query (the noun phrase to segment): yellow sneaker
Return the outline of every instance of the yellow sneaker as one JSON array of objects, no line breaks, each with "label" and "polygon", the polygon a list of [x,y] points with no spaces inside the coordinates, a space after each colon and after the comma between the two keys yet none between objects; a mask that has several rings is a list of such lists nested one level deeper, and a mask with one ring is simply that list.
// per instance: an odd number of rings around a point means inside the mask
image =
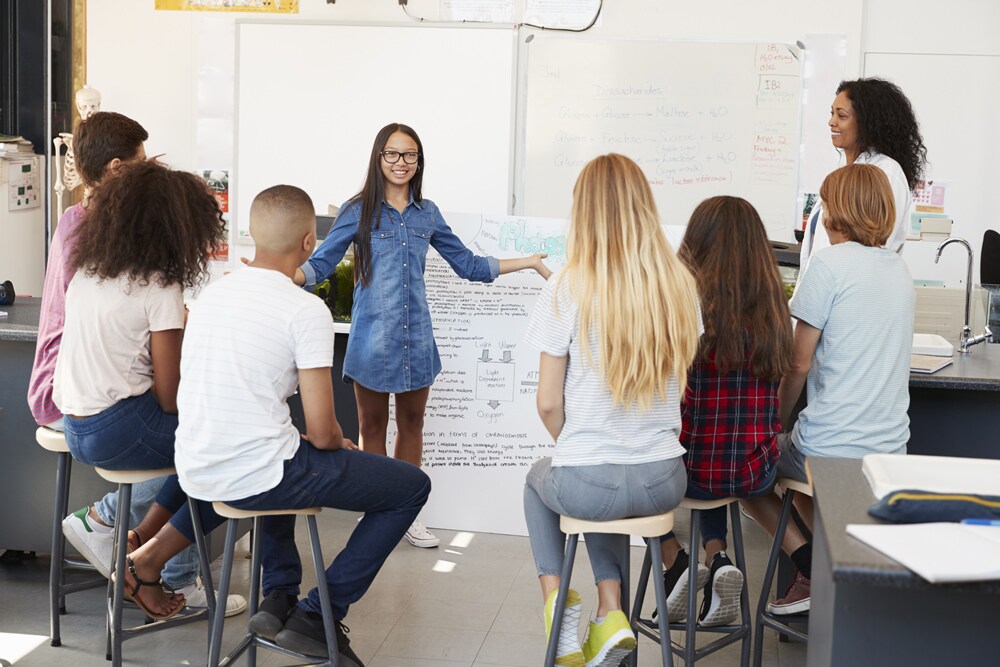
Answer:
[{"label": "yellow sneaker", "polygon": [[[574,589],[569,589],[564,609],[561,630],[556,655],[555,664],[564,667],[584,667],[585,662],[579,641],[579,622],[581,614],[582,602],[580,595]],[[548,597],[544,606],[544,615],[546,634],[546,645],[550,637],[555,603],[559,590],[555,590]]]},{"label": "yellow sneaker", "polygon": [[637,641],[626,616],[621,610],[616,610],[609,613],[601,623],[590,622],[588,635],[583,645],[583,652],[587,667],[616,667],[637,647]]}]

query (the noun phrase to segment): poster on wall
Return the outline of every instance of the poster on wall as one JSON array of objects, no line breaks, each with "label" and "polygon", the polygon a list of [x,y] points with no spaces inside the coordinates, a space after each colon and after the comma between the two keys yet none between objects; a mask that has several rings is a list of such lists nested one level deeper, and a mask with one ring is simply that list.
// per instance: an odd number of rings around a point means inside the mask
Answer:
[{"label": "poster on wall", "polygon": [[211,170],[206,169],[195,172],[203,179],[218,201],[225,223],[226,241],[222,244],[217,252],[212,255],[211,260],[217,262],[230,264],[230,247],[232,243],[232,226],[230,222],[229,195],[230,190],[229,171],[217,169]]},{"label": "poster on wall", "polygon": [[202,11],[243,12],[277,14],[297,14],[299,10],[299,0],[155,0],[155,9],[160,10],[185,11]]},{"label": "poster on wall", "polygon": [[[502,276],[492,283],[472,283],[459,278],[435,250],[429,251],[425,271],[426,293],[443,368],[430,390],[424,421],[423,469],[430,475],[434,488],[423,515],[428,526],[451,529],[526,535],[521,501],[525,476],[535,460],[552,454],[553,440],[538,417],[536,405],[539,352],[524,343],[525,328],[545,281],[534,271],[522,271]],[[475,254],[504,258],[522,257],[538,252],[549,253],[545,263],[555,272],[565,263],[566,220],[520,216],[444,214],[447,222]],[[396,424],[391,417],[386,443],[395,442]]]}]

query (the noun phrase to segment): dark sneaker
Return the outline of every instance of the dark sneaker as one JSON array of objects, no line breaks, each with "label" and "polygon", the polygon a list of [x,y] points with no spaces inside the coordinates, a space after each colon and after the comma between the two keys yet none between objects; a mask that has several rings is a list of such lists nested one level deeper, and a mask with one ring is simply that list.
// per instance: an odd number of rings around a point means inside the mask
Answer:
[{"label": "dark sneaker", "polygon": [[811,580],[804,577],[800,572],[796,572],[795,578],[783,597],[767,604],[767,612],[776,615],[789,615],[809,612],[810,608],[811,588]]},{"label": "dark sneaker", "polygon": [[703,626],[717,626],[731,624],[740,614],[740,603],[744,579],[743,573],[735,567],[724,551],[720,551],[713,558],[709,576],[704,587],[704,595],[698,623]]},{"label": "dark sneaker", "polygon": [[[688,583],[690,556],[683,548],[678,554],[673,565],[663,574],[667,599],[668,617],[668,622],[683,622],[687,615]],[[708,579],[709,569],[699,562],[697,574],[697,585],[700,589]],[[658,616],[654,609],[653,618]]]},{"label": "dark sneaker", "polygon": [[[306,655],[324,658],[328,658],[322,615],[306,611],[296,605],[284,626],[275,638],[276,643],[283,648]],[[364,667],[363,663],[350,647],[350,641],[346,636],[349,630],[343,623],[335,620],[334,625],[341,667]]]},{"label": "dark sneaker", "polygon": [[252,616],[249,623],[250,631],[263,638],[274,641],[276,636],[283,628],[292,610],[297,602],[297,597],[279,590],[273,590],[262,600],[257,613]]}]

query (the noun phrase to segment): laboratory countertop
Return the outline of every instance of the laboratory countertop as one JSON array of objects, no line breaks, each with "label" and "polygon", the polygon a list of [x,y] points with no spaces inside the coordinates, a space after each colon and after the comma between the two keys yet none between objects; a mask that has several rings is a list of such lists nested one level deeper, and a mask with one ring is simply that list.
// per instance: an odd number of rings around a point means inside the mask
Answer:
[{"label": "laboratory countertop", "polygon": [[[0,306],[0,311],[7,312],[7,317],[0,317],[0,341],[36,342],[37,338],[41,299],[37,297],[17,299],[14,304],[7,306]],[[350,330],[350,323],[334,322],[334,331],[339,334],[347,334]]]},{"label": "laboratory countertop", "polygon": [[[846,529],[847,524],[878,524],[882,522],[868,515],[867,510],[876,502],[869,485],[862,472],[862,459],[811,458],[807,460],[812,477],[815,501],[820,512],[822,527],[829,550],[834,582],[841,583],[900,588],[918,588],[936,586],[948,587],[957,591],[962,589],[975,590],[992,594],[1000,594],[1000,581],[965,584],[931,584],[896,562],[847,534]],[[938,548],[947,549],[949,545],[938,545]]]},{"label": "laboratory countertop", "polygon": [[916,388],[986,391],[1000,391],[1000,344],[987,344],[974,345],[968,354],[954,353],[952,364],[932,374],[911,373],[909,387]]},{"label": "laboratory countertop", "polygon": [[40,313],[41,298],[16,298],[14,305],[0,306],[0,310],[7,313],[7,317],[0,317],[0,341],[34,342],[37,338],[38,324]]}]

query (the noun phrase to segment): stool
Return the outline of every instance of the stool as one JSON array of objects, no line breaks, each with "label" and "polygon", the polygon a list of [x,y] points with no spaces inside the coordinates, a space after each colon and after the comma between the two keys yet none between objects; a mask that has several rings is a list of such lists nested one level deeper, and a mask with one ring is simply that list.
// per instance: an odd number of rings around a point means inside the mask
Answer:
[{"label": "stool", "polygon": [[62,432],[43,427],[36,429],[36,441],[42,448],[57,454],[56,481],[52,538],[49,591],[50,595],[50,646],[57,647],[61,645],[60,626],[60,614],[66,614],[65,598],[68,594],[105,585],[104,577],[69,584],[65,584],[65,568],[68,566],[85,570],[96,571],[94,567],[87,562],[70,561],[65,558],[65,538],[62,531],[62,520],[68,513],[68,499],[70,484],[72,460]]},{"label": "stool", "polygon": [[[748,597],[747,574],[738,499],[731,497],[715,500],[698,500],[684,497],[679,506],[690,510],[690,565],[688,571],[688,594],[687,615],[684,623],[670,623],[668,628],[685,632],[685,642],[683,647],[677,646],[661,630],[657,632],[652,621],[642,621],[637,626],[640,632],[663,645],[669,645],[690,666],[698,660],[739,640],[742,644],[740,664],[745,667],[749,663],[751,618]],[[725,506],[729,507],[733,549],[737,568],[743,573],[743,585],[741,593],[741,621],[739,625],[733,625],[702,627],[698,626],[697,597],[698,589],[697,582],[700,542],[700,512]],[[650,559],[647,554],[639,579],[634,614],[638,618],[650,573]],[[725,634],[699,650],[696,645],[696,635],[698,631]],[[662,563],[653,580],[662,582]],[[654,549],[651,542],[648,551]],[[668,641],[661,640],[665,635]]]},{"label": "stool", "polygon": [[[215,603],[205,540],[198,540],[201,574],[206,590],[208,608],[193,609],[188,613],[179,614],[169,619],[134,627],[124,628],[122,619],[125,579],[122,573],[126,571],[125,560],[127,553],[132,484],[138,483],[174,474],[175,468],[147,470],[109,470],[97,467],[96,471],[105,480],[118,484],[118,499],[115,522],[115,564],[113,570],[117,574],[108,585],[107,659],[112,662],[113,667],[121,667],[123,642],[136,636],[150,633],[198,620],[206,616],[214,617]],[[188,503],[196,536],[200,537],[203,533],[195,499],[189,499]]]},{"label": "stool", "polygon": [[786,616],[778,616],[767,612],[767,604],[779,558],[783,539],[790,516],[794,497],[797,492],[812,497],[813,494],[811,484],[788,478],[778,478],[776,487],[781,487],[784,491],[782,507],[772,546],[768,558],[760,595],[757,605],[753,663],[755,667],[760,667],[762,660],[764,627],[766,626],[804,642],[808,642],[808,634],[789,625]]},{"label": "stool", "polygon": [[[663,569],[660,551],[660,537],[668,533],[673,527],[674,520],[673,512],[660,515],[601,522],[581,520],[566,516],[560,516],[560,528],[568,537],[561,574],[560,586],[555,603],[551,632],[544,665],[548,667],[554,667],[562,621],[562,613],[568,594],[577,545],[580,533],[597,533],[644,537],[649,540],[644,568],[647,578],[650,559],[661,573]],[[669,637],[665,587],[662,576],[654,579],[660,631]],[[621,563],[622,610],[628,610],[629,566],[629,547],[627,544]],[[662,663],[664,667],[673,666],[670,645],[661,643]],[[633,633],[637,631],[637,621],[638,612],[634,610],[630,619]]]},{"label": "stool", "polygon": [[306,516],[324,624],[328,654],[327,660],[290,651],[269,640],[260,637],[249,631],[232,651],[220,661],[222,637],[224,626],[224,614],[220,613],[213,616],[208,666],[232,665],[243,652],[247,653],[247,667],[256,667],[256,647],[262,647],[277,651],[308,664],[339,667],[339,653],[333,623],[332,611],[316,519],[322,508],[267,510],[241,510],[220,502],[214,502],[213,507],[217,514],[228,519],[219,593],[219,600],[227,600],[233,564],[239,519],[253,519],[253,544],[251,550],[251,575],[249,595],[248,622],[257,612],[260,595],[261,575],[262,516],[299,515]]}]

